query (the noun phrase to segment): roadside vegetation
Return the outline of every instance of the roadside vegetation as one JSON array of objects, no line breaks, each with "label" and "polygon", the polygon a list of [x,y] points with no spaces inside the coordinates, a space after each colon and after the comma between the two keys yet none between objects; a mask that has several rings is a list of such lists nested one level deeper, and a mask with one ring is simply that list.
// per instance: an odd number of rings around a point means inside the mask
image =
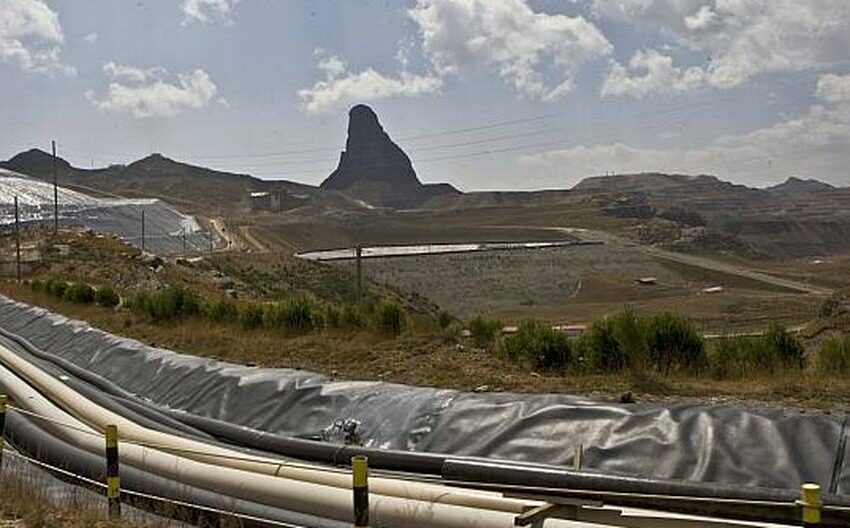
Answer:
[{"label": "roadside vegetation", "polygon": [[597,319],[580,337],[572,338],[548,325],[532,320],[524,321],[512,334],[501,336],[499,321],[478,316],[467,322],[470,337],[476,345],[485,346],[495,355],[500,355],[529,369],[565,375],[646,374],[662,378],[681,376],[718,380],[742,380],[774,376],[781,377],[800,375],[805,372],[825,376],[842,376],[850,372],[850,338],[837,334],[825,339],[811,357],[807,357],[802,341],[781,324],[773,322],[763,335],[750,337],[731,336],[708,340],[704,339],[687,318],[669,312],[640,317],[631,308],[627,307],[614,315]]},{"label": "roadside vegetation", "polygon": [[371,300],[361,303],[337,303],[320,300],[305,294],[281,295],[277,300],[265,302],[248,300],[238,301],[219,296],[209,296],[193,292],[181,286],[169,286],[160,290],[131,292],[124,299],[109,286],[94,286],[81,282],[70,282],[51,278],[46,280],[35,279],[26,283],[33,292],[44,293],[66,302],[77,304],[95,304],[101,307],[113,309],[120,305],[135,315],[148,318],[157,324],[175,324],[190,318],[200,319],[219,324],[236,325],[247,331],[261,329],[280,331],[287,334],[302,334],[325,329],[369,330],[386,335],[398,335],[404,330],[409,316],[399,304],[389,300]]}]

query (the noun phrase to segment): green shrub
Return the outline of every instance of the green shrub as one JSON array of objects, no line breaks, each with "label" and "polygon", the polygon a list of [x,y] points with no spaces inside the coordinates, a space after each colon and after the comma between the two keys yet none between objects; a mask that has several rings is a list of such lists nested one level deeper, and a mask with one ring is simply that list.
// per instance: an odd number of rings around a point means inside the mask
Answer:
[{"label": "green shrub", "polygon": [[64,281],[50,278],[45,285],[45,291],[49,294],[55,297],[59,298],[63,298],[64,294],[68,287],[68,283]]},{"label": "green shrub", "polygon": [[511,360],[529,363],[534,369],[553,370],[564,370],[570,362],[572,346],[567,335],[553,329],[548,325],[533,321],[522,322],[516,333],[505,338],[503,343],[505,352]]},{"label": "green shrub", "polygon": [[658,371],[666,374],[675,368],[697,372],[707,364],[703,339],[688,320],[683,317],[668,312],[652,316],[646,320],[646,338],[650,363]]},{"label": "green shrub", "polygon": [[345,303],[340,310],[339,321],[339,325],[341,328],[358,329],[365,327],[367,318],[363,309],[356,304],[350,303]]},{"label": "green shrub", "polygon": [[475,345],[482,348],[491,346],[501,331],[503,326],[500,320],[486,318],[479,315],[468,322],[468,329]]},{"label": "green shrub", "polygon": [[613,333],[618,344],[620,352],[624,357],[625,365],[639,370],[647,367],[648,355],[648,345],[645,333],[645,321],[640,319],[631,307],[626,307],[610,319]]},{"label": "green shrub", "polygon": [[373,317],[373,324],[378,331],[390,334],[396,335],[400,333],[405,325],[405,313],[401,306],[396,303],[388,301],[381,301],[376,308]]},{"label": "green shrub", "polygon": [[779,360],[773,348],[762,338],[740,337],[723,337],[713,341],[708,356],[710,376],[719,379],[730,379],[755,376],[761,373],[774,373],[779,364]]},{"label": "green shrub", "polygon": [[37,279],[33,280],[29,283],[29,285],[30,289],[34,292],[40,293],[41,292],[45,292],[45,285],[44,281],[43,281]]},{"label": "green shrub", "polygon": [[239,310],[238,317],[240,325],[243,329],[250,330],[258,328],[262,326],[264,313],[263,307],[258,304],[252,303],[244,306]]},{"label": "green shrub", "polygon": [[305,296],[296,296],[268,305],[264,312],[264,325],[269,328],[278,329],[299,333],[311,330],[315,327],[320,315],[312,299]]},{"label": "green shrub", "polygon": [[203,313],[206,318],[216,322],[232,322],[238,320],[238,309],[234,302],[224,299],[218,298],[203,303]]},{"label": "green shrub", "polygon": [[198,314],[200,309],[200,303],[197,296],[179,286],[170,286],[161,291],[150,293],[140,292],[133,295],[128,299],[127,305],[131,311],[149,316],[156,321],[172,321],[184,317]]},{"label": "green shrub", "polygon": [[328,304],[324,306],[323,314],[323,318],[324,324],[326,328],[341,328],[341,311],[339,307],[333,304]]},{"label": "green shrub", "polygon": [[125,301],[125,306],[132,312],[138,314],[148,314],[148,306],[150,302],[150,295],[145,292],[135,292],[128,297]]},{"label": "green shrub", "polygon": [[84,283],[71,283],[65,290],[62,297],[65,301],[83,304],[89,304],[95,301],[95,292],[92,287]]},{"label": "green shrub", "polygon": [[448,311],[442,310],[438,313],[437,321],[440,329],[445,330],[454,322],[454,318]]},{"label": "green shrub", "polygon": [[782,325],[778,323],[774,322],[770,326],[764,337],[766,343],[775,350],[777,356],[784,367],[789,368],[802,369],[805,365],[804,347],[801,342]]},{"label": "green shrub", "polygon": [[627,366],[627,358],[625,353],[616,337],[614,325],[610,318],[602,318],[595,321],[582,341],[582,347],[589,360],[590,365],[593,370],[601,372],[618,372]]},{"label": "green shrub", "polygon": [[831,374],[844,375],[850,372],[850,337],[838,335],[831,335],[822,342],[817,354],[817,366],[818,370],[825,374]]},{"label": "green shrub", "polygon": [[102,286],[95,291],[95,301],[99,306],[106,307],[114,307],[118,305],[120,301],[119,295],[109,286]]}]

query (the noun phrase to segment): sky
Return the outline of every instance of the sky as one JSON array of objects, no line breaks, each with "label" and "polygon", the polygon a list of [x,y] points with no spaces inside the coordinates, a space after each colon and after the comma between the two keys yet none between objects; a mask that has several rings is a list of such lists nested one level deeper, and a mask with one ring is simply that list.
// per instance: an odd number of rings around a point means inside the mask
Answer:
[{"label": "sky", "polygon": [[843,0],[88,0],[0,0],[0,159],[35,146],[47,150],[55,139],[60,155],[81,168],[129,162],[155,152],[189,163],[261,177],[318,184],[334,169],[346,138],[347,109],[361,102],[373,107],[390,136],[407,152],[424,182],[448,182],[464,190],[522,190],[570,187],[586,176],[647,171],[706,174],[758,187],[774,184],[796,175],[850,187],[850,2]]}]

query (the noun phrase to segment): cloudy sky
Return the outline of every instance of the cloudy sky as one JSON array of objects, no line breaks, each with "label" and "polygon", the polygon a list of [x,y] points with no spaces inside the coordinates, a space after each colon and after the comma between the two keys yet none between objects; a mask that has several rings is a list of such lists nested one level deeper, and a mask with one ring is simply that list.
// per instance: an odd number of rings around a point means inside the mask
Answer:
[{"label": "cloudy sky", "polygon": [[465,190],[567,188],[585,176],[613,172],[658,171],[716,175],[722,178],[762,186],[799,175],[850,186],[850,3],[846,0],[91,0],[0,0],[0,159],[56,139],[61,155],[83,168],[131,161],[155,151],[193,163],[270,178],[318,183],[333,169],[345,139],[346,111],[353,103],[371,104],[387,130],[410,155],[423,181],[448,181]]}]

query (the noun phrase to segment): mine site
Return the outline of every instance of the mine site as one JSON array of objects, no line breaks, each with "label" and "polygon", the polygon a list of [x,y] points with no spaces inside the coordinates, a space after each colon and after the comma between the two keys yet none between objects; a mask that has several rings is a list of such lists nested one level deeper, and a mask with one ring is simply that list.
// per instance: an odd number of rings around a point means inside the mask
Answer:
[{"label": "mine site", "polygon": [[850,527],[850,6],[845,0],[572,0],[403,0],[384,2],[209,0],[142,1],[0,0],[0,338],[0,528],[164,527],[433,528],[717,528]]}]

